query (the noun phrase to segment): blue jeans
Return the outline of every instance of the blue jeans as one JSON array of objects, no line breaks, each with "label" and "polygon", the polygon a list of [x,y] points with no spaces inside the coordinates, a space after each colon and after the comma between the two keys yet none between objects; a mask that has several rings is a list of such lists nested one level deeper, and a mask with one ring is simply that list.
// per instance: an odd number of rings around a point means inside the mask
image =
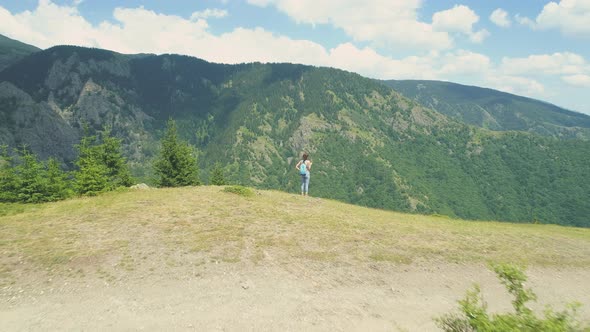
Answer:
[{"label": "blue jeans", "polygon": [[301,187],[301,192],[307,194],[308,192],[309,183],[310,179],[310,173],[305,174],[307,175],[301,175],[302,182]]}]

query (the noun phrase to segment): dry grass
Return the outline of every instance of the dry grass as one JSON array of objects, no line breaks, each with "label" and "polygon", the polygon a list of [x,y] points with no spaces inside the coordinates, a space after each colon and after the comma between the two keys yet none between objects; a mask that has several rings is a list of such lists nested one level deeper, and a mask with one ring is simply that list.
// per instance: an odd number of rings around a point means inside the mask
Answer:
[{"label": "dry grass", "polygon": [[75,276],[96,273],[106,279],[114,278],[113,273],[130,271],[140,268],[150,269],[149,264],[164,264],[172,268],[185,264],[189,256],[194,264],[210,261],[236,262],[246,260],[256,263],[269,259],[280,263],[296,259],[304,259],[350,263],[370,261],[397,264],[425,261],[477,263],[495,261],[524,263],[529,265],[590,267],[590,230],[557,226],[465,221],[429,216],[403,214],[359,207],[333,201],[272,191],[259,191],[251,198],[223,192],[223,187],[206,187],[171,189],[132,190],[23,208],[0,218],[0,280],[6,282],[17,274],[39,269]]}]

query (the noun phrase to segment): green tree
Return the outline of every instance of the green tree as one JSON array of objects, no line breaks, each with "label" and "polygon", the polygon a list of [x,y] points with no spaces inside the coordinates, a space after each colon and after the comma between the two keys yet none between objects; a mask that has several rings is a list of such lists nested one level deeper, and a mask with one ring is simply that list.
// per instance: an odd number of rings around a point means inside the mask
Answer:
[{"label": "green tree", "polygon": [[101,134],[102,142],[99,142],[97,136],[89,135],[89,129],[85,127],[85,134],[82,138],[80,143],[77,147],[79,154],[76,163],[78,170],[75,174],[75,188],[77,193],[81,195],[95,195],[101,192],[110,191],[122,186],[129,186],[133,183],[128,166],[121,150],[121,140],[111,136],[110,128],[106,128]]},{"label": "green tree", "polygon": [[66,172],[62,171],[58,162],[52,158],[46,163],[38,161],[37,156],[24,146],[19,149],[14,151],[18,154],[20,163],[13,165],[13,159],[9,156],[4,148],[0,157],[0,202],[10,202],[37,203],[61,200],[71,196],[71,191]]},{"label": "green tree", "polygon": [[47,192],[47,173],[42,163],[38,161],[36,156],[24,146],[17,150],[21,160],[20,165],[16,166],[16,173],[19,179],[16,191],[17,200],[26,203],[37,203],[45,201],[45,195]]},{"label": "green tree", "polygon": [[83,195],[93,196],[105,191],[112,189],[112,188],[109,184],[109,171],[106,166],[102,161],[101,154],[96,146],[96,136],[89,136],[87,127],[85,129],[85,134],[82,138],[80,144],[76,146],[78,150],[78,158],[76,162],[78,169],[75,174],[75,189],[78,194]]},{"label": "green tree", "polygon": [[223,172],[223,168],[222,168],[220,163],[216,162],[212,170],[210,176],[210,184],[215,185],[226,185],[227,183]]},{"label": "green tree", "polygon": [[47,163],[47,178],[48,182],[47,189],[47,201],[55,201],[65,199],[72,196],[72,191],[68,177],[68,174],[61,169],[60,165],[56,159],[50,158]]},{"label": "green tree", "polygon": [[0,146],[0,202],[13,202],[17,201],[16,192],[17,188],[19,187],[18,183],[18,179],[15,170],[13,166],[14,161],[12,157],[8,154],[8,150],[7,146]]},{"label": "green tree", "polygon": [[159,155],[153,165],[157,177],[156,180],[157,185],[161,187],[175,187],[195,185],[200,185],[199,174],[199,170],[197,164],[196,150],[186,142],[179,140],[175,121],[170,119],[167,124],[167,128],[164,136],[161,142],[161,147]]},{"label": "green tree", "polygon": [[111,136],[111,128],[106,128],[102,133],[102,144],[97,147],[98,151],[98,155],[102,163],[107,167],[107,175],[112,187],[118,187],[123,186],[127,187],[132,185],[133,181],[126,160],[122,154],[121,145],[121,140]]}]

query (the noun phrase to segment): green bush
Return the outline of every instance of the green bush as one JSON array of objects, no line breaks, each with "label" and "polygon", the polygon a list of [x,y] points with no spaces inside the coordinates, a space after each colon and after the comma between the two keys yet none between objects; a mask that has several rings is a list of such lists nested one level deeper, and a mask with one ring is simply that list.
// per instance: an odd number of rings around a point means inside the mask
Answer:
[{"label": "green bush", "polygon": [[254,191],[250,188],[245,187],[237,185],[235,186],[229,186],[224,188],[223,192],[233,193],[241,196],[248,197],[254,196]]},{"label": "green bush", "polygon": [[487,304],[483,300],[479,286],[475,285],[473,290],[468,291],[465,298],[459,301],[460,314],[447,314],[435,319],[438,326],[446,332],[467,332],[474,331],[491,332],[528,331],[532,332],[541,331],[590,331],[590,326],[584,327],[582,323],[578,321],[577,316],[578,303],[569,304],[565,311],[557,312],[548,307],[544,313],[544,317],[538,317],[526,306],[527,302],[536,300],[536,296],[531,289],[524,289],[524,283],[527,278],[521,268],[510,264],[499,264],[493,267],[498,277],[506,287],[508,291],[514,298],[512,303],[516,313],[491,314],[487,313]]}]

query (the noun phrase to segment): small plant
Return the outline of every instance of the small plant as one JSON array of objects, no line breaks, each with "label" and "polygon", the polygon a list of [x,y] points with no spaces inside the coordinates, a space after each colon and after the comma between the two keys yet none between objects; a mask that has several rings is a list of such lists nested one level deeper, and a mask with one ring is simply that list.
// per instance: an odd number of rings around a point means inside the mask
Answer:
[{"label": "small plant", "polygon": [[26,211],[27,205],[25,205],[21,203],[0,203],[0,217],[18,214]]},{"label": "small plant", "polygon": [[254,196],[254,191],[250,188],[245,187],[237,185],[233,186],[228,186],[224,188],[223,192],[233,193],[241,196],[248,197]]},{"label": "small plant", "polygon": [[492,267],[499,279],[506,287],[508,291],[514,298],[512,303],[516,313],[495,314],[491,315],[487,312],[487,304],[483,300],[479,286],[475,285],[473,289],[467,292],[465,298],[459,301],[461,314],[447,314],[435,319],[438,326],[448,332],[456,332],[487,331],[491,332],[518,331],[590,331],[590,326],[584,327],[577,319],[577,309],[581,306],[577,303],[568,304],[566,311],[556,312],[547,307],[543,317],[539,318],[526,306],[527,302],[536,300],[536,296],[531,289],[525,289],[524,284],[527,278],[522,269],[517,266],[509,264],[499,264]]}]

